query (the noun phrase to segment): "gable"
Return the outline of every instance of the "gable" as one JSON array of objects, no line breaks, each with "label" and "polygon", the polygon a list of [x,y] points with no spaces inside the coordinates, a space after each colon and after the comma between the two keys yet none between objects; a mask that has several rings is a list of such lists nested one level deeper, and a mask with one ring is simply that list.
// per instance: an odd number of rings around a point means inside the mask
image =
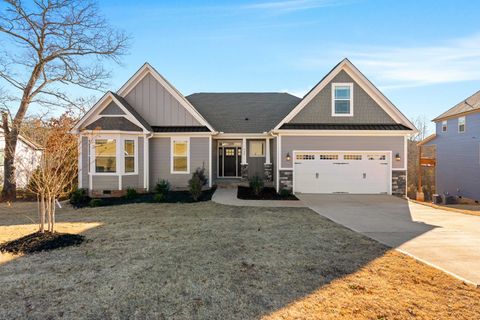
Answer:
[{"label": "gable", "polygon": [[118,117],[101,117],[93,122],[87,125],[84,129],[91,130],[104,130],[127,131],[142,132],[142,129],[125,118],[125,117],[122,116]]},{"label": "gable", "polygon": [[[118,126],[115,130],[130,131],[138,131],[137,128],[144,132],[152,131],[152,129],[148,123],[137,113],[133,107],[128,104],[123,98],[111,92],[107,92],[76,124],[72,130],[72,131],[77,133],[81,130],[114,130],[110,123],[114,123],[116,119],[121,124],[124,120],[128,120],[125,127]],[[106,118],[111,118],[110,122],[106,121]],[[134,124],[133,128],[129,123]],[[100,119],[103,119],[99,122],[96,122]]]},{"label": "gable", "polygon": [[[278,123],[274,130],[279,130],[284,124],[289,123],[294,119],[298,122],[307,121],[311,124],[314,120],[323,123],[327,121],[334,121],[334,123],[354,124],[366,121],[384,121],[389,120],[389,124],[393,123],[400,124],[408,128],[413,133],[417,132],[415,126],[397,109],[393,103],[368,80],[349,60],[345,58],[339,63],[316,85],[307,93],[296,107],[284,118]],[[339,119],[331,116],[331,108],[330,113],[326,113],[326,121],[315,113],[326,112],[322,107],[327,104],[331,107],[331,100],[327,102],[329,94],[331,99],[331,88],[333,82],[343,83],[349,80],[358,89],[354,89],[353,112],[353,116],[344,116]],[[365,112],[360,112],[360,116],[356,118],[357,110],[355,110],[355,91],[360,92],[359,101],[359,107]],[[310,106],[312,110],[308,111],[298,117],[307,106]],[[323,92],[324,95],[319,95],[326,87],[330,88]],[[387,114],[390,119],[384,116]],[[384,113],[379,111],[381,109]]]},{"label": "gable", "polygon": [[125,112],[117,105],[112,100],[100,113],[100,115],[125,115]]},{"label": "gable", "polygon": [[[334,124],[338,123],[355,124],[394,124],[395,122],[371,96],[344,70],[342,70],[295,116],[291,119],[290,123],[330,123]],[[338,117],[332,116],[332,83],[353,83],[353,116],[349,117]]]}]

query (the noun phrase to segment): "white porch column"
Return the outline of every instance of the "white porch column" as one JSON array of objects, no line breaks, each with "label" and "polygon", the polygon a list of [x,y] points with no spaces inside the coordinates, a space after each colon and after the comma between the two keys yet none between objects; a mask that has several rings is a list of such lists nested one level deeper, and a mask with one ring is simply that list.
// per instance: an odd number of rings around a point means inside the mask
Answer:
[{"label": "white porch column", "polygon": [[246,146],[246,138],[243,138],[242,141],[242,147],[241,160],[241,164],[247,164],[246,149],[247,149]]},{"label": "white porch column", "polygon": [[270,138],[266,138],[266,162],[264,163],[268,164],[271,164],[270,153]]}]

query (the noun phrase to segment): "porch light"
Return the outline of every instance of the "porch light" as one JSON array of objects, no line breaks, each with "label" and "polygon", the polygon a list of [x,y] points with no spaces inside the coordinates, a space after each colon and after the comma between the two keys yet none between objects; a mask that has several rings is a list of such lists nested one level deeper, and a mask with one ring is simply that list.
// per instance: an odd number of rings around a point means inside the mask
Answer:
[{"label": "porch light", "polygon": [[395,158],[396,161],[400,161],[401,159],[400,154],[398,153],[396,153]]},{"label": "porch light", "polygon": [[291,159],[291,157],[289,153],[287,151],[286,157],[286,161],[290,161]]}]

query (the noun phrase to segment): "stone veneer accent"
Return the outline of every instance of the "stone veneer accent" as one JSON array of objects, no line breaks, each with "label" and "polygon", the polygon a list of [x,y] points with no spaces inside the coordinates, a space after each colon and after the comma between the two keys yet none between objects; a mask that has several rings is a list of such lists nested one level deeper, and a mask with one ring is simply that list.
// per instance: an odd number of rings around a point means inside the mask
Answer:
[{"label": "stone veneer accent", "polygon": [[[89,190],[89,196],[93,198],[108,198],[121,197],[126,195],[127,191],[126,189],[122,190],[110,190],[110,194],[104,194],[104,190]],[[145,193],[147,189],[143,188],[135,188],[135,190],[139,193]]]},{"label": "stone veneer accent", "polygon": [[264,173],[265,181],[269,182],[273,181],[273,166],[270,162],[270,164],[264,163]]},{"label": "stone veneer accent", "polygon": [[407,172],[404,170],[393,170],[392,173],[392,195],[403,197],[407,196],[406,195],[406,182]]},{"label": "stone veneer accent", "polygon": [[241,179],[244,180],[248,180],[248,164],[241,164]]},{"label": "stone veneer accent", "polygon": [[293,191],[293,170],[280,170],[279,173],[279,187],[280,191],[283,190]]}]

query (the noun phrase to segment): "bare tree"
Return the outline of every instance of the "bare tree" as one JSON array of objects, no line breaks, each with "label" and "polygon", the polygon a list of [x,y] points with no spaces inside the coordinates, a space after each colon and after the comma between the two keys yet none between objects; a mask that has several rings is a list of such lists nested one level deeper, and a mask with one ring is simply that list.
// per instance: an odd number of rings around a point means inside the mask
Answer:
[{"label": "bare tree", "polygon": [[25,4],[19,0],[4,0],[0,13],[0,39],[5,52],[0,53],[0,78],[15,92],[13,101],[18,103],[15,114],[11,106],[6,106],[2,112],[2,124],[5,132],[4,185],[1,198],[8,200],[14,200],[16,193],[14,156],[16,149],[18,136],[29,106],[34,103],[44,107],[71,106],[76,104],[61,90],[64,85],[74,85],[93,90],[102,90],[111,74],[103,66],[106,61],[119,63],[119,59],[126,51],[128,44],[128,37],[122,32],[111,27],[101,14],[95,2],[88,0],[35,0],[31,3]]}]

